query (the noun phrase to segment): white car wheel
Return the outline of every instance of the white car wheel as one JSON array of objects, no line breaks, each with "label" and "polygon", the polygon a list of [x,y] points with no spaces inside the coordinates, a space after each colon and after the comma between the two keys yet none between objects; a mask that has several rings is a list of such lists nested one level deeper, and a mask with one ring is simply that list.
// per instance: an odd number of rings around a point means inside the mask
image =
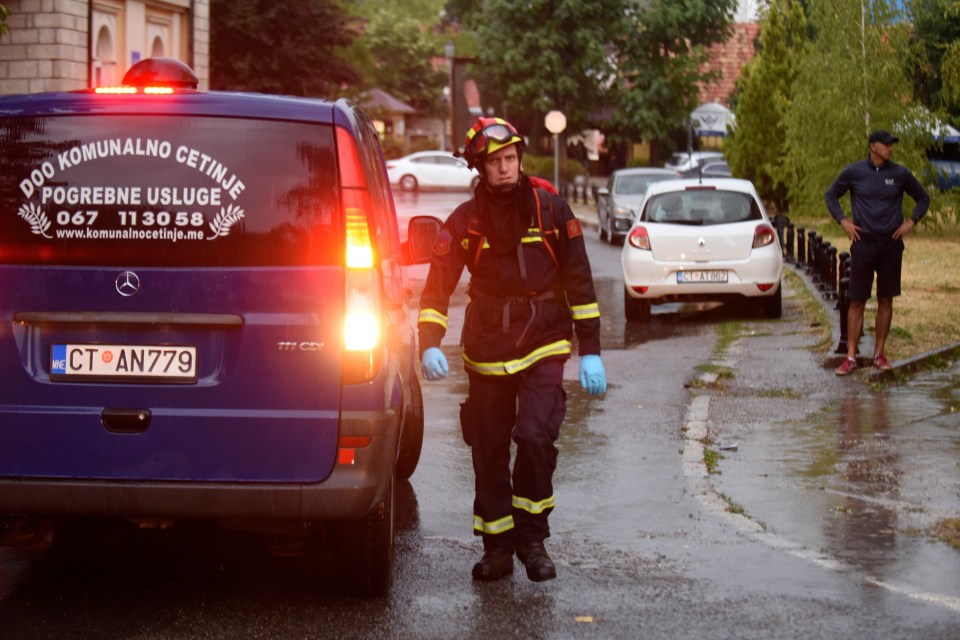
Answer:
[{"label": "white car wheel", "polygon": [[407,174],[400,178],[399,183],[401,190],[407,192],[412,192],[418,190],[418,182],[416,178],[412,175]]}]

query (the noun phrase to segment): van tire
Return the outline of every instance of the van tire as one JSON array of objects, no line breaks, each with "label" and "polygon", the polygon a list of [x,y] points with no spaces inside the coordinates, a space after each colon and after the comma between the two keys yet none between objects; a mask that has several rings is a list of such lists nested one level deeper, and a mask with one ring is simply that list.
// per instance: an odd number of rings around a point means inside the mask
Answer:
[{"label": "van tire", "polygon": [[416,469],[421,455],[424,432],[424,405],[421,384],[415,373],[411,378],[410,389],[411,400],[405,411],[399,445],[395,474],[397,479],[403,481],[409,479]]},{"label": "van tire", "polygon": [[340,521],[335,528],[335,540],[337,551],[337,574],[347,595],[368,597],[385,596],[389,591],[393,581],[395,548],[394,543],[394,513],[395,481],[391,475],[383,499],[365,516],[355,520]]}]

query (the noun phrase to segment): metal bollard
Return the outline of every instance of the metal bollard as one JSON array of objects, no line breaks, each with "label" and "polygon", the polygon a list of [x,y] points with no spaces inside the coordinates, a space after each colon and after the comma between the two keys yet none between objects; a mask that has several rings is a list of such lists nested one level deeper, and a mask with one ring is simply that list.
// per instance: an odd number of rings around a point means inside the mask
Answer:
[{"label": "metal bollard", "polygon": [[787,261],[794,264],[796,261],[794,250],[795,230],[792,223],[788,223],[786,230],[786,239],[785,243],[786,257]]},{"label": "metal bollard", "polygon": [[818,249],[819,252],[817,265],[818,269],[817,279],[819,283],[818,288],[821,292],[824,298],[828,298],[828,292],[831,286],[829,278],[830,268],[829,264],[831,244],[828,241],[821,239]]},{"label": "metal bollard", "polygon": [[849,287],[849,275],[844,275],[840,280],[837,308],[839,312],[840,335],[839,342],[835,350],[836,354],[846,354],[848,351],[848,322],[847,318],[849,307],[848,293]]},{"label": "metal bollard", "polygon": [[807,231],[807,245],[806,268],[808,272],[815,272],[816,262],[816,249],[817,235],[815,231]]},{"label": "metal bollard", "polygon": [[[840,252],[838,255],[838,279],[842,282],[843,278],[847,278],[849,287],[849,266],[850,254],[847,252]],[[838,287],[838,296],[839,296],[846,297],[848,291],[839,291],[843,287]],[[840,297],[838,297],[838,301],[835,308],[839,310],[841,304]]]},{"label": "metal bollard", "polygon": [[806,239],[805,230],[802,226],[797,229],[797,262],[798,266],[804,266],[806,255]]},{"label": "metal bollard", "polygon": [[826,291],[828,299],[834,299],[837,295],[837,288],[838,275],[837,264],[837,249],[829,243],[827,243],[827,270],[826,277],[827,287]]},{"label": "metal bollard", "polygon": [[808,249],[807,262],[807,271],[812,273],[814,282],[817,282],[817,270],[818,264],[817,260],[818,256],[819,235],[814,231],[808,231],[808,241],[807,245]]}]

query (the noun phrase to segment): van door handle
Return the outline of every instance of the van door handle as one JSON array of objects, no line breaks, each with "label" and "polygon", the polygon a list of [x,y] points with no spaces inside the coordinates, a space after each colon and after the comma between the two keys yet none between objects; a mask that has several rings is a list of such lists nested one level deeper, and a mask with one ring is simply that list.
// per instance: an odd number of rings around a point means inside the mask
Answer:
[{"label": "van door handle", "polygon": [[108,431],[116,433],[142,433],[149,427],[152,416],[150,409],[112,408],[104,408],[101,413],[101,420],[102,424]]}]

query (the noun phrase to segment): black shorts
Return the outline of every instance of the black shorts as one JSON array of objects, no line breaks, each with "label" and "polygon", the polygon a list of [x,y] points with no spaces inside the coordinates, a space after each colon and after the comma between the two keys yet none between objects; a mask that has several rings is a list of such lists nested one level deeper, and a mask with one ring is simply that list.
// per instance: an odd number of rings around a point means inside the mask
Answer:
[{"label": "black shorts", "polygon": [[877,276],[877,290],[876,294],[878,298],[891,298],[901,295],[901,272],[904,244],[902,240],[895,240],[888,235],[870,235],[862,237],[851,245],[850,276],[848,299],[852,301],[867,301],[871,296],[874,272]]}]

